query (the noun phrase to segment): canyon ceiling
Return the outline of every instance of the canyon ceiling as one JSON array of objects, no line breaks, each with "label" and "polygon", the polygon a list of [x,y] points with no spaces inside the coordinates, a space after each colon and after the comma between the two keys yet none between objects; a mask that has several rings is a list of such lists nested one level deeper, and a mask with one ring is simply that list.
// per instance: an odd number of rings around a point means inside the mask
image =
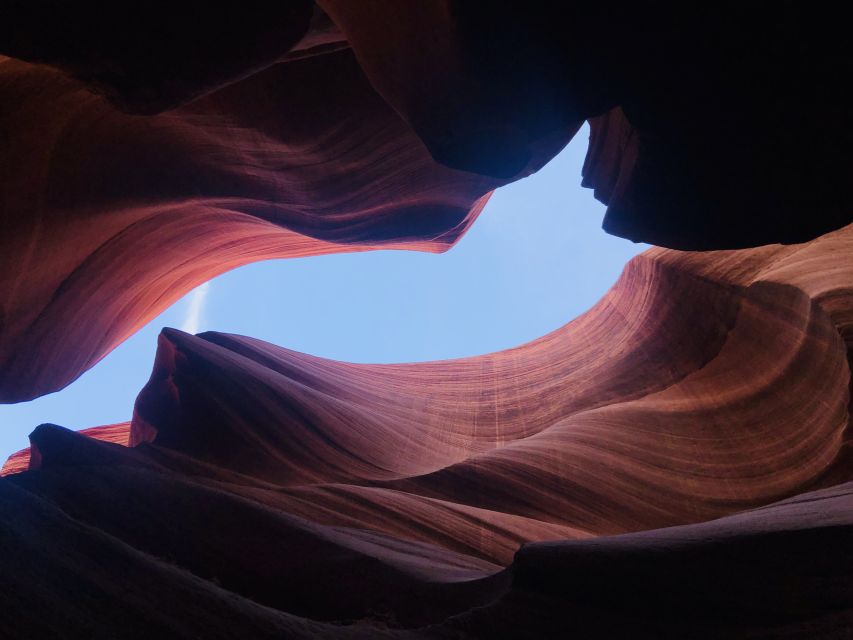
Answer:
[{"label": "canyon ceiling", "polygon": [[138,395],[131,422],[74,432],[57,425],[38,425],[28,449],[10,457],[0,478],[0,637],[168,638],[623,638],[844,638],[853,632],[853,464],[851,456],[851,363],[853,359],[853,128],[847,88],[853,67],[848,24],[819,3],[591,4],[298,0],[219,7],[190,0],[177,7],[5,0],[0,43],[0,402],[21,402],[64,388],[184,293],[219,274],[252,261],[384,248],[441,252],[449,249],[477,219],[492,190],[540,170],[589,121],[589,150],[581,179],[607,206],[604,231],[657,246],[630,261],[619,280],[593,309],[554,332],[515,349],[460,360],[394,365],[349,364],[309,356],[244,336],[163,330],[150,380]]}]

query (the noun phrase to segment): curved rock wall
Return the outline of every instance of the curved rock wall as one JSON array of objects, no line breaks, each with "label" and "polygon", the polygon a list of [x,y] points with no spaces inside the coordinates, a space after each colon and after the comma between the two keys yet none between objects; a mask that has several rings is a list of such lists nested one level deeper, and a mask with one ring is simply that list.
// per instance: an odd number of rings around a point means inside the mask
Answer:
[{"label": "curved rock wall", "polygon": [[[632,260],[613,289],[589,312],[541,339],[503,352],[459,360],[397,365],[348,364],[309,356],[239,335],[163,331],[151,380],[138,396],[133,421],[83,435],[45,424],[33,432],[29,472],[19,473],[21,453],[12,457],[3,488],[21,519],[5,525],[9,548],[23,549],[39,518],[50,518],[58,535],[111,540],[102,553],[134,552],[133,572],[163,572],[162,558],[190,573],[161,575],[163,592],[181,594],[189,578],[203,580],[191,608],[230,592],[236,599],[221,614],[253,628],[275,621],[295,637],[351,632],[354,637],[440,637],[461,632],[473,637],[557,637],[569,632],[654,637],[753,637],[751,629],[807,638],[812,629],[838,630],[851,619],[850,494],[850,327],[853,226],[804,245],[697,254],[653,249]],[[74,578],[115,597],[109,577],[93,575],[82,545]],[[87,615],[81,601],[69,596],[63,600],[69,617]],[[58,560],[49,554],[35,554],[32,560],[50,572]],[[17,576],[34,604],[48,597]],[[119,628],[96,614],[101,631]],[[16,614],[30,625],[32,607]],[[714,619],[696,628],[698,615]]]},{"label": "curved rock wall", "polygon": [[853,116],[845,82],[853,66],[847,25],[837,7],[815,3],[539,3],[534,7],[441,0],[244,2],[237,10],[191,2],[162,11],[154,5],[6,1],[0,35],[0,403],[27,400],[64,387],[181,295],[221,272],[255,260],[385,248],[445,251],[472,224],[493,189],[538,170],[589,120],[592,137],[582,179],[608,207],[603,227],[611,233],[660,245],[632,261],[611,291],[588,313],[539,340],[499,353],[453,361],[395,365],[358,365],[324,360],[241,336],[163,331],[150,381],[138,396],[132,422],[77,432],[43,424],[31,434],[31,449],[10,457],[0,478],[0,637],[175,638],[495,638],[590,637],[679,638],[848,637],[853,626],[851,367],[853,348],[853,232],[849,190]]}]

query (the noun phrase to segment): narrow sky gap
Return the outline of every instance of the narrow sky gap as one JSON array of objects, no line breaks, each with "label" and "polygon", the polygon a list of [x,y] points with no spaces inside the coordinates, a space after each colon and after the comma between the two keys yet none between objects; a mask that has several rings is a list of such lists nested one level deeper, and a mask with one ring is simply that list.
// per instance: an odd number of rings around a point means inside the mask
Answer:
[{"label": "narrow sky gap", "polygon": [[580,173],[587,145],[586,127],[557,157],[535,175],[497,190],[474,225],[454,248],[441,255],[404,251],[381,251],[262,262],[242,267],[194,289],[64,390],[27,403],[0,406],[0,461],[27,445],[27,436],[39,423],[50,422],[77,429],[123,421],[131,418],[135,397],[150,375],[159,332],[166,325],[192,333],[211,330],[247,335],[318,356],[353,362],[398,362],[465,357],[518,346],[558,328],[591,307],[615,281],[627,261],[646,247],[606,234],[600,229],[605,207],[593,199],[591,191],[580,187]]},{"label": "narrow sky gap", "polygon": [[193,290],[189,295],[189,303],[185,319],[180,328],[183,331],[194,334],[199,332],[199,327],[201,322],[204,309],[205,301],[211,286],[210,282],[206,282]]}]

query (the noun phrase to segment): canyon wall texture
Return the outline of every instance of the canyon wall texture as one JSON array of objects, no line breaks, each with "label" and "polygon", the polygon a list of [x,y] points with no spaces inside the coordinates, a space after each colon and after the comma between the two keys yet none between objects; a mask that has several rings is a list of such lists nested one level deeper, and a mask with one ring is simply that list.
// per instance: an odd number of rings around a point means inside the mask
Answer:
[{"label": "canyon wall texture", "polygon": [[[407,126],[373,93],[348,50],[275,66],[187,106],[155,116],[127,115],[55,70],[10,59],[0,62],[0,83],[5,90],[0,125],[10,143],[0,179],[0,225],[0,401],[20,401],[62,388],[183,294],[216,275],[252,261],[383,247],[438,251],[447,249],[476,217],[496,181],[436,165]],[[313,80],[328,75],[331,84]]]},{"label": "canyon wall texture", "polygon": [[220,8],[193,0],[175,5],[7,0],[0,2],[0,369],[0,402],[22,402],[63,388],[180,296],[220,273],[255,260],[377,249],[448,250],[474,222],[494,189],[539,170],[588,122],[591,142],[581,179],[608,208],[602,225],[610,233],[660,246],[630,261],[618,282],[593,309],[547,336],[507,351],[453,361],[387,365],[336,363],[238,335],[162,331],[150,381],[139,393],[131,421],[77,432],[41,424],[0,473],[0,638],[846,638],[853,635],[853,464],[851,457],[851,365],[853,350],[853,216],[850,193],[853,106],[846,94],[853,63],[847,22],[825,3],[539,3],[534,6],[437,0],[245,2]]},{"label": "canyon wall texture", "polygon": [[[243,336],[163,330],[150,381],[138,396],[133,421],[84,434],[45,424],[31,435],[30,471],[17,473],[22,453],[12,457],[3,487],[17,515],[4,525],[5,564],[27,561],[45,573],[37,584],[23,571],[3,567],[22,603],[13,616],[18,626],[49,631],[39,613],[63,586],[60,562],[84,590],[140,617],[138,634],[165,624],[175,637],[192,637],[207,608],[252,636],[343,637],[551,637],[576,632],[588,637],[760,637],[839,633],[853,623],[850,397],[853,301],[853,225],[807,244],[699,254],[653,248],[630,262],[610,292],[586,314],[541,339],[506,351],[460,360],[394,365],[349,364],[309,356]],[[96,636],[126,628],[70,589],[49,625],[91,624]],[[154,579],[159,598],[182,598],[189,618],[151,601],[141,609],[132,604]],[[115,593],[116,567],[88,563],[111,554],[128,575]],[[42,551],[28,550],[38,534]]]},{"label": "canyon wall texture", "polygon": [[587,118],[593,134],[583,180],[608,206],[604,229],[638,241],[682,249],[713,249],[802,242],[850,223],[851,105],[844,92],[853,63],[843,20],[828,20],[819,5],[726,3],[702,8],[674,3],[583,5],[545,2],[536,11],[449,1],[288,2],[282,7],[251,1],[236,12],[189,2],[163,16],[154,7],[108,7],[94,1],[66,7],[39,1],[6,0],[7,19],[0,30],[0,301],[0,402],[24,401],[66,386],[160,311],[195,286],[229,269],[257,260],[384,247],[437,251],[447,249],[474,220],[490,190],[538,170],[568,142]]}]

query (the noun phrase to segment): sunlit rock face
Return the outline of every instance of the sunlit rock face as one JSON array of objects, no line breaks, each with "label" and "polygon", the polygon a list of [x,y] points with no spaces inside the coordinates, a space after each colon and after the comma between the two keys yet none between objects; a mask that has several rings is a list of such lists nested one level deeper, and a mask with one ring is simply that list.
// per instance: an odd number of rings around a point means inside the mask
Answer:
[{"label": "sunlit rock face", "polygon": [[[612,290],[592,310],[553,333],[512,350],[467,359],[400,365],[348,364],[305,355],[243,336],[164,330],[150,381],[138,396],[132,423],[110,427],[109,443],[46,424],[33,432],[30,472],[11,474],[0,484],[7,507],[17,515],[3,522],[4,571],[25,603],[11,614],[15,625],[40,630],[58,620],[85,624],[106,638],[129,623],[89,609],[81,590],[132,614],[140,632],[166,625],[169,637],[188,637],[211,624],[209,637],[228,637],[235,628],[251,630],[252,637],[455,637],[609,637],[816,637],[831,636],[853,622],[851,461],[850,456],[850,348],[853,343],[853,259],[853,226],[806,244],[698,254],[653,248],[631,261]],[[68,566],[73,576],[54,619],[42,615],[61,579],[36,583],[16,565],[24,556],[46,576]],[[153,580],[156,597],[135,604]]]},{"label": "sunlit rock face", "polygon": [[0,91],[5,92],[0,127],[7,142],[0,182],[0,401],[20,401],[62,388],[184,293],[214,276],[242,264],[263,259],[315,255],[380,247],[436,251],[447,250],[475,218],[497,181],[444,168],[433,161],[409,127],[372,91],[349,50],[276,65],[183,107],[155,116],[127,115],[56,70],[10,59],[0,62]]},{"label": "sunlit rock face", "polygon": [[155,7],[13,0],[4,4],[0,46],[0,402],[27,400],[64,387],[182,294],[226,270],[257,260],[383,248],[446,251],[474,221],[493,189],[539,170],[589,121],[592,137],[582,179],[608,207],[603,227],[610,233],[662,246],[631,261],[614,287],[591,311],[549,335],[509,351],[460,360],[401,365],[357,365],[320,359],[241,336],[163,331],[150,381],[140,393],[130,422],[77,432],[42,424],[0,471],[0,637],[171,638],[845,638],[853,627],[853,464],[850,440],[853,333],[853,232],[849,188],[853,131],[846,81],[853,66],[847,23],[819,4],[713,3],[539,3],[535,7],[432,0],[243,2],[239,8],[189,2],[164,14]]},{"label": "sunlit rock face", "polygon": [[0,32],[0,112],[4,160],[0,176],[0,402],[21,401],[61,389],[190,288],[230,268],[256,260],[385,247],[440,251],[450,246],[475,218],[489,190],[540,169],[589,119],[593,133],[583,181],[609,206],[604,229],[634,240],[683,249],[719,249],[808,240],[851,222],[849,190],[853,136],[845,81],[853,62],[844,20],[832,20],[814,3],[781,8],[737,2],[698,7],[690,3],[539,4],[535,10],[438,0],[424,2],[299,0],[283,3],[248,2],[239,12],[192,2],[170,10],[168,21],[155,8],[13,1]]}]

